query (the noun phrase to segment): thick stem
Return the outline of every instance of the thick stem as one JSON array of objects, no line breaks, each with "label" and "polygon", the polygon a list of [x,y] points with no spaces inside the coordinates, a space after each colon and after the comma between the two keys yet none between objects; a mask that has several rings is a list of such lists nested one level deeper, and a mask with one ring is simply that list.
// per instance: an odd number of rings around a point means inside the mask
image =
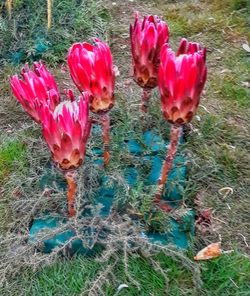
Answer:
[{"label": "thick stem", "polygon": [[75,208],[75,200],[77,184],[76,183],[76,171],[67,171],[66,173],[65,171],[65,176],[67,183],[67,193],[68,211],[69,217],[71,217],[75,216],[76,213]]},{"label": "thick stem", "polygon": [[102,117],[103,135],[104,151],[103,155],[104,159],[104,164],[105,168],[109,163],[110,159],[110,118],[108,114],[104,114]]},{"label": "thick stem", "polygon": [[[165,159],[163,165],[161,175],[158,182],[158,188],[155,197],[155,201],[156,203],[160,203],[164,187],[169,175],[169,173],[172,167],[174,158],[175,158],[177,150],[179,139],[180,136],[182,131],[182,127],[180,126],[173,125],[171,126],[170,139],[170,145]],[[167,204],[162,207],[166,210],[167,210]],[[168,205],[169,209],[172,209],[169,207]]]},{"label": "thick stem", "polygon": [[148,111],[149,100],[151,96],[152,90],[153,89],[143,88],[142,96],[141,101],[141,110],[143,113],[147,113]]}]

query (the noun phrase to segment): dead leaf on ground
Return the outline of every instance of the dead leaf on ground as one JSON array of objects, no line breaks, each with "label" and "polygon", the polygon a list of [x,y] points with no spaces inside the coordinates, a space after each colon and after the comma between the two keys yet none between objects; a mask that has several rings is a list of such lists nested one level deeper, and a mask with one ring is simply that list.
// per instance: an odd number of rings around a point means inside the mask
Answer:
[{"label": "dead leaf on ground", "polygon": [[194,260],[198,260],[196,261],[203,260],[207,260],[212,259],[218,257],[222,254],[221,243],[219,242],[215,243],[213,243],[209,245],[197,253],[197,254],[194,258]]}]

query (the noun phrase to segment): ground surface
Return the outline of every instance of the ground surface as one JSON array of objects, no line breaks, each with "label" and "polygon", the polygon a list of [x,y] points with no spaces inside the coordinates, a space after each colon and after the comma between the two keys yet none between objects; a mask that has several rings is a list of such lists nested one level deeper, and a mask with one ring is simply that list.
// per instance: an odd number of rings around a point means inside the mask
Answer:
[{"label": "ground surface", "polygon": [[[2,245],[1,261],[5,263],[4,268],[12,268],[11,272],[6,273],[7,279],[0,293],[2,295],[118,295],[117,289],[120,284],[126,284],[130,287],[122,289],[119,295],[192,295],[200,294],[209,295],[249,295],[250,285],[250,248],[250,171],[249,112],[250,108],[249,79],[250,54],[241,46],[249,41],[249,25],[247,1],[239,0],[215,1],[117,1],[102,1],[91,7],[92,14],[89,18],[81,16],[90,14],[86,8],[77,9],[80,13],[68,18],[64,17],[76,11],[77,1],[72,2],[71,7],[66,1],[54,8],[61,11],[60,18],[56,13],[54,17],[60,26],[55,25],[48,38],[57,45],[53,52],[49,50],[41,57],[49,63],[62,89],[71,83],[62,61],[71,42],[80,41],[84,35],[86,39],[97,34],[108,41],[111,46],[115,62],[121,74],[117,79],[116,95],[117,103],[112,112],[113,127],[117,132],[112,141],[112,150],[113,156],[108,172],[109,176],[121,177],[122,163],[132,161],[121,154],[118,147],[131,129],[140,136],[140,120],[138,116],[138,105],[140,101],[140,91],[130,78],[130,63],[128,25],[133,19],[133,13],[136,9],[143,15],[149,13],[161,15],[170,26],[171,36],[171,46],[176,49],[181,36],[200,43],[208,49],[208,80],[198,113],[189,128],[189,134],[184,150],[190,158],[188,183],[184,193],[184,202],[187,207],[195,207],[198,214],[209,208],[212,213],[208,227],[198,229],[192,250],[180,257],[172,254],[168,257],[161,253],[150,257],[141,250],[128,253],[126,260],[122,251],[108,260],[81,257],[68,260],[56,256],[46,257],[24,251],[22,246],[26,239],[27,231],[33,217],[47,210],[56,209],[62,210],[65,202],[62,192],[54,192],[53,200],[42,193],[38,185],[38,181],[43,172],[44,165],[49,159],[49,154],[40,136],[40,131],[21,109],[10,94],[7,76],[20,70],[20,65],[12,66],[6,57],[1,57],[1,82],[0,91],[1,100],[0,113],[1,132],[0,167],[1,201],[0,206]],[[223,249],[234,251],[210,262],[198,263],[191,262],[193,255],[203,246],[221,239]],[[163,136],[167,134],[168,125],[162,118],[157,90],[152,99],[146,123],[147,127],[157,127]],[[4,39],[6,48],[9,43],[13,44],[12,49],[17,47],[16,43],[21,44],[26,52],[33,37],[29,36],[29,43],[17,32],[9,31],[14,29],[1,17],[1,35],[11,40]],[[132,206],[142,213],[147,210],[150,199],[138,185],[137,190],[127,196],[123,191],[119,198],[126,197]],[[90,146],[99,146],[100,136],[90,141]],[[60,33],[60,27],[64,27],[64,20],[69,29]],[[42,7],[37,13],[45,17]],[[18,1],[16,9],[20,6],[26,1]],[[37,20],[32,19],[33,25],[28,28],[34,28]],[[15,266],[13,258],[18,262],[19,267]],[[96,171],[87,172],[93,174],[93,179]],[[25,59],[31,59],[30,53]],[[13,277],[15,269],[18,273]],[[81,174],[87,173],[82,169]]]}]

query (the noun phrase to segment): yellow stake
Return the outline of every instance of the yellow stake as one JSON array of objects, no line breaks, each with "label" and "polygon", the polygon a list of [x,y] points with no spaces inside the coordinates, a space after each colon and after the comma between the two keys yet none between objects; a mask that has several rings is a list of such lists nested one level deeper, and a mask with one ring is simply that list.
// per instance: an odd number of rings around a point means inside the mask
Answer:
[{"label": "yellow stake", "polygon": [[47,0],[47,23],[48,31],[51,27],[52,19],[52,0]]},{"label": "yellow stake", "polygon": [[6,3],[5,4],[8,12],[9,18],[10,20],[11,18],[12,4],[12,0],[6,0]]}]

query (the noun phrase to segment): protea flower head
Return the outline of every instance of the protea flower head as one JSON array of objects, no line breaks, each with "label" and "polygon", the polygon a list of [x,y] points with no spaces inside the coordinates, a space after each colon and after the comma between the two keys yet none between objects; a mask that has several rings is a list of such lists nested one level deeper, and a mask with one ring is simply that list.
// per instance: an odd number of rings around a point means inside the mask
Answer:
[{"label": "protea flower head", "polygon": [[153,88],[157,86],[159,65],[160,63],[160,50],[164,43],[168,42],[169,36],[169,30],[167,24],[158,17],[152,15],[144,17],[142,23],[139,19],[139,14],[136,12],[134,26],[130,25],[130,31],[131,47],[133,64],[134,78],[138,85],[144,88]]},{"label": "protea flower head", "polygon": [[170,123],[183,124],[190,121],[195,113],[199,104],[201,92],[202,92],[206,79],[207,74],[206,59],[206,48],[202,49],[198,43],[187,42],[187,39],[182,39],[177,54],[172,51],[166,43],[161,50],[161,60],[159,72],[159,88],[161,96],[162,108],[164,116]]},{"label": "protea flower head", "polygon": [[51,73],[46,69],[45,65],[41,62],[34,62],[34,71],[30,70],[28,65],[26,64],[21,73],[23,80],[18,78],[18,75],[13,75],[10,79],[11,88],[13,93],[24,109],[36,122],[40,122],[37,106],[41,103],[47,103],[53,111],[60,101],[60,97],[56,83]]},{"label": "protea flower head", "polygon": [[84,92],[80,98],[79,96],[79,102],[72,100],[72,92],[68,92],[71,100],[65,101],[61,103],[55,108],[54,112],[50,110],[49,106],[45,104],[40,107],[40,116],[43,129],[43,135],[52,154],[52,157],[54,161],[62,170],[77,169],[82,163],[84,159],[86,150],[86,144],[90,133],[91,123],[88,116],[89,110],[88,102],[89,100],[89,94]]},{"label": "protea flower head", "polygon": [[107,44],[95,38],[95,46],[88,43],[77,43],[73,44],[68,53],[68,64],[73,81],[81,92],[88,91],[90,95],[90,111],[97,113],[104,113],[110,110],[114,104],[114,91],[115,73],[114,71],[112,57],[110,49]]}]

